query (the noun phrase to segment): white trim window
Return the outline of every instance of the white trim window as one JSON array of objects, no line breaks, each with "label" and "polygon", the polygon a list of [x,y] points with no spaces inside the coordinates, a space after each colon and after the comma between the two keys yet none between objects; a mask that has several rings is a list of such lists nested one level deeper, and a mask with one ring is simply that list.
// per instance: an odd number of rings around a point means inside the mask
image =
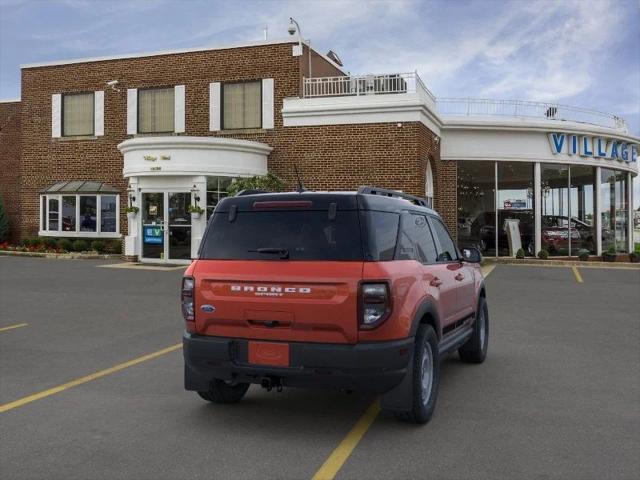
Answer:
[{"label": "white trim window", "polygon": [[119,218],[120,212],[120,195],[115,193],[83,193],[62,192],[58,193],[44,193],[40,195],[40,236],[99,238],[120,238]]},{"label": "white trim window", "polygon": [[138,133],[173,133],[175,130],[175,88],[152,88],[138,90],[137,97],[137,129]]},{"label": "white trim window", "polygon": [[185,133],[185,85],[178,85],[173,87],[148,88],[142,89],[127,89],[127,134],[154,134]]},{"label": "white trim window", "polygon": [[95,131],[95,109],[95,103],[94,92],[88,92],[84,93],[71,93],[62,95],[62,137],[77,136],[93,136]]},{"label": "white trim window", "polygon": [[104,91],[97,91],[95,92],[77,92],[58,94],[52,95],[52,137],[56,138],[65,137],[95,137],[104,135]]},{"label": "white trim window", "polygon": [[258,129],[262,128],[262,82],[258,79],[257,81],[233,82],[222,84],[222,129],[226,130],[247,129]]},{"label": "white trim window", "polygon": [[209,176],[207,179],[206,206],[206,218],[209,219],[220,200],[228,196],[227,192],[230,184],[234,182],[236,178],[232,177]]},{"label": "white trim window", "polygon": [[430,160],[427,158],[427,163],[425,175],[425,197],[427,202],[427,206],[433,209],[434,185],[433,174]]}]

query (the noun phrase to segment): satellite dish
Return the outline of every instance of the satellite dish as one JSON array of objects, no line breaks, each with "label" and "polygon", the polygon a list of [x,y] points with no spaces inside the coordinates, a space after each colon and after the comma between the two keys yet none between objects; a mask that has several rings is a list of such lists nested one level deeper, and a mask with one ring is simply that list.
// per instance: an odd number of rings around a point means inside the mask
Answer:
[{"label": "satellite dish", "polygon": [[342,67],[344,65],[343,64],[339,56],[332,50],[330,50],[326,55],[327,57],[333,61],[333,62]]}]

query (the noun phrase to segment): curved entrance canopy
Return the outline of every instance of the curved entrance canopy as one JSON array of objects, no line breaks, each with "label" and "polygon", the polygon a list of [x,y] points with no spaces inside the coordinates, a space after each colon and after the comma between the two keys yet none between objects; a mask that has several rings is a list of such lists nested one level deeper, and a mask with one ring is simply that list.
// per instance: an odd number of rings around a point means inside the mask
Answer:
[{"label": "curved entrance canopy", "polygon": [[267,173],[267,158],[272,149],[269,145],[257,142],[229,138],[207,137],[169,136],[171,137],[138,137],[122,142],[118,146],[124,157],[123,173],[125,178],[135,176],[158,175],[220,175],[243,176],[262,175]]},{"label": "curved entrance canopy", "polygon": [[273,147],[259,142],[217,137],[156,136],[132,138],[117,145],[124,157],[123,176],[129,180],[128,204],[131,208],[128,217],[128,234],[125,240],[125,255],[149,262],[187,263],[195,257],[208,219],[219,200],[225,196],[228,187],[236,178],[267,174],[267,158]]}]

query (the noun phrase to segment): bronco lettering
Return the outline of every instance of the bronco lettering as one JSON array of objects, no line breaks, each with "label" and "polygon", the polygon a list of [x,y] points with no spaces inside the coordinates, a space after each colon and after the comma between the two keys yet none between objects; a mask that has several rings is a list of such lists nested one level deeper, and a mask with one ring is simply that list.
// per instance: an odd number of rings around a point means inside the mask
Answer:
[{"label": "bronco lettering", "polygon": [[230,289],[233,292],[246,292],[269,293],[282,293],[283,291],[286,293],[290,293],[311,294],[311,288],[307,287],[293,287],[271,286],[259,286],[247,285],[243,286],[239,285],[231,285]]}]

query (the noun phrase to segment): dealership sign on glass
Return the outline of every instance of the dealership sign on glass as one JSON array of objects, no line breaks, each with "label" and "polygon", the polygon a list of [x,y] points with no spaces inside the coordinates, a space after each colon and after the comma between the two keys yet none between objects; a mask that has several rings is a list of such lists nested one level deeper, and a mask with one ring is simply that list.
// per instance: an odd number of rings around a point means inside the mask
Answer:
[{"label": "dealership sign on glass", "polygon": [[629,143],[614,139],[608,139],[601,137],[596,137],[585,135],[579,135],[554,132],[548,134],[549,141],[554,155],[561,154],[576,155],[584,157],[591,157],[607,159],[630,163],[637,162],[638,152],[638,145],[633,143]]}]

